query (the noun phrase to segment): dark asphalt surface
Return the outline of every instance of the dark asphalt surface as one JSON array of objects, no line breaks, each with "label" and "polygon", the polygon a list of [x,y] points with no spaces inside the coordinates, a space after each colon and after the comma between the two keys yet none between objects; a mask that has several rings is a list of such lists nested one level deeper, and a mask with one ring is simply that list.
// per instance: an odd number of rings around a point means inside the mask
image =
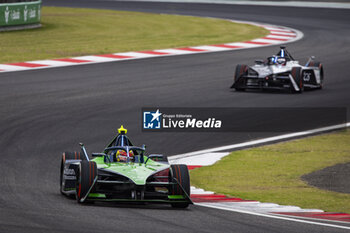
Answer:
[{"label": "dark asphalt surface", "polygon": [[302,178],[305,181],[310,185],[323,189],[344,193],[350,193],[350,163],[344,163],[338,164],[333,166],[327,167],[321,170],[313,172],[309,174],[303,175]]},{"label": "dark asphalt surface", "polygon": [[273,7],[259,7],[183,4],[140,3],[88,0],[46,0],[43,5],[87,7],[196,15],[259,21],[293,27],[304,32],[305,36],[301,41],[288,45],[289,51],[298,59],[305,61],[311,55],[318,57],[324,63],[326,75],[325,89],[321,91],[310,91],[298,96],[285,93],[263,93],[259,92],[239,93],[230,91],[235,64],[252,62],[256,57],[263,58],[275,53],[278,47],[272,47],[208,54],[159,58],[39,70],[0,74],[0,134],[0,146],[2,153],[0,157],[0,232],[181,232],[346,232],[340,229],[272,219],[194,206],[186,210],[174,210],[164,206],[105,206],[101,205],[81,206],[74,201],[61,196],[59,192],[59,168],[61,151],[78,149],[77,143],[83,140],[89,152],[100,151],[113,136],[120,124],[124,124],[135,144],[146,144],[151,153],[174,154],[230,144],[256,138],[278,134],[273,132],[259,133],[142,133],[140,119],[141,107],[152,106],[183,107],[350,107],[350,85],[348,72],[350,48],[350,13],[346,10],[313,9]]}]

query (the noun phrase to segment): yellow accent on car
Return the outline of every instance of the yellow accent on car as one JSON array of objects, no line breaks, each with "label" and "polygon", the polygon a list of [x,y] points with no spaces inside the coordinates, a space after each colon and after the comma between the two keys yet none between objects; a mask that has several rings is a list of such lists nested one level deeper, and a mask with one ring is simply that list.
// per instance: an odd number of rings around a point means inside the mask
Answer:
[{"label": "yellow accent on car", "polygon": [[124,128],[122,124],[121,126],[118,130],[119,135],[120,134],[125,133],[123,134],[127,134],[127,129]]}]

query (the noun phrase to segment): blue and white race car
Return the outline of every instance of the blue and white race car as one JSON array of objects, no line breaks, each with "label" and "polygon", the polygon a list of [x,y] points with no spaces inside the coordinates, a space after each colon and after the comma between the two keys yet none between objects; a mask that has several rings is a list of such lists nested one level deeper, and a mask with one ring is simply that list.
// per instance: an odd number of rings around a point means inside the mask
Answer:
[{"label": "blue and white race car", "polygon": [[234,78],[234,82],[231,88],[233,88],[237,91],[243,91],[247,89],[286,89],[296,93],[302,93],[307,88],[313,88],[322,89],[323,85],[324,77],[323,65],[319,62],[312,56],[304,66],[300,65],[299,62],[294,59],[286,49],[285,46],[281,46],[279,52],[275,55],[267,58],[265,61],[257,60],[253,66],[243,65],[237,65]]}]

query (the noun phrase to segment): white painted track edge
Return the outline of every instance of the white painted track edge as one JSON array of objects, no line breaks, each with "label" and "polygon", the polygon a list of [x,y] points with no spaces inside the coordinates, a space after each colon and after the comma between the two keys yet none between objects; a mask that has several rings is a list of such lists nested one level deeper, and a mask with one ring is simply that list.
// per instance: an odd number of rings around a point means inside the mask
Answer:
[{"label": "white painted track edge", "polygon": [[317,225],[329,227],[344,229],[350,230],[350,227],[339,225],[324,223],[317,222],[299,219],[292,218],[288,217],[280,216],[269,214],[259,213],[248,211],[241,210],[230,208],[224,208],[226,207],[212,205],[210,204],[196,203],[195,205],[201,206],[204,207],[212,208],[229,211],[236,212],[240,213],[253,215],[263,217],[273,218],[275,219],[291,221],[302,223]]}]

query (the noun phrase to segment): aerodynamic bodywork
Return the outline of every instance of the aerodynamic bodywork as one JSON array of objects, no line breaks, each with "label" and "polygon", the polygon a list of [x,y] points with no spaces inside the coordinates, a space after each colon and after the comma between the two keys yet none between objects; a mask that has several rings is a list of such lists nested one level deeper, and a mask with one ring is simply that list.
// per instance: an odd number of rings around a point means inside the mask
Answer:
[{"label": "aerodynamic bodywork", "polygon": [[115,137],[101,153],[92,153],[93,159],[90,159],[83,144],[80,144],[81,148],[81,152],[64,152],[62,156],[60,182],[60,190],[62,194],[69,196],[75,196],[78,202],[81,203],[100,201],[127,202],[143,202],[168,203],[177,208],[185,208],[192,203],[190,196],[190,182],[188,169],[186,165],[170,165],[166,156],[158,154],[146,155],[145,150],[145,146],[139,147],[134,146],[126,135],[127,131],[122,125]]},{"label": "aerodynamic bodywork", "polygon": [[231,87],[238,91],[243,91],[247,89],[288,89],[292,92],[301,93],[307,88],[315,88],[322,89],[324,77],[323,66],[320,62],[315,61],[312,56],[304,66],[300,65],[298,61],[296,61],[286,49],[285,46],[281,46],[280,51],[275,55],[267,58],[265,61],[257,60],[253,66],[243,65],[237,65],[234,77],[234,82]]}]

